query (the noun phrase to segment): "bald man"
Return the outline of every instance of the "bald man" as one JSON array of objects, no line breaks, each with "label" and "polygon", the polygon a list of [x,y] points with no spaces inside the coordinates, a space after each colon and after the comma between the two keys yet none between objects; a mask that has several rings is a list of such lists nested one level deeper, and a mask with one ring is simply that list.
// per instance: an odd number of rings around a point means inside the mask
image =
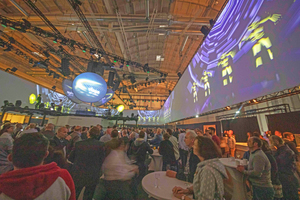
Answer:
[{"label": "bald man", "polygon": [[[66,139],[69,139],[70,141],[70,136],[68,136],[68,130],[66,127],[62,127],[58,129],[57,133],[50,141],[50,145],[56,150],[61,150],[66,149],[69,143],[70,142]],[[65,151],[64,152],[65,154]]]}]

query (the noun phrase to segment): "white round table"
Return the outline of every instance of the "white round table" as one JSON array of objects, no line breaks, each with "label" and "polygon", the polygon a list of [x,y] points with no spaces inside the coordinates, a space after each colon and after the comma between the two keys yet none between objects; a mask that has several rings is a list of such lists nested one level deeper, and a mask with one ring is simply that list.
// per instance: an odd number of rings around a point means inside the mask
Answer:
[{"label": "white round table", "polygon": [[245,175],[237,170],[236,169],[237,166],[235,160],[233,161],[232,162],[230,158],[220,158],[221,163],[225,166],[227,170],[230,174],[232,178],[233,182],[233,190],[232,199],[230,200],[247,200],[246,183]]},{"label": "white round table", "polygon": [[159,154],[158,149],[154,150],[153,149],[153,154],[149,155],[152,157],[152,160],[150,164],[149,165],[149,171],[162,171],[162,163],[163,165],[162,159],[162,155]]},{"label": "white round table", "polygon": [[[186,182],[179,180],[175,178],[171,178],[166,176],[166,172],[164,171],[160,171],[158,172],[154,172],[147,175],[143,178],[142,183],[143,190],[150,196],[156,199],[161,200],[179,200],[173,194],[172,190],[176,185],[185,189],[187,187],[185,184]],[[160,176],[158,182],[158,186],[161,188],[155,188],[155,174],[159,172]],[[188,196],[191,197],[192,199],[192,196]]]}]

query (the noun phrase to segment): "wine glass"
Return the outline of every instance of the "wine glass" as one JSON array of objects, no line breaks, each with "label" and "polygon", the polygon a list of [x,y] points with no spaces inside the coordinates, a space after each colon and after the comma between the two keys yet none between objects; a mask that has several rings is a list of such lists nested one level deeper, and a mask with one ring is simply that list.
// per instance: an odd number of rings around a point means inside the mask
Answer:
[{"label": "wine glass", "polygon": [[158,181],[160,177],[160,174],[159,173],[155,173],[155,180],[156,178],[155,183],[155,188],[161,189],[160,188],[158,184]]}]

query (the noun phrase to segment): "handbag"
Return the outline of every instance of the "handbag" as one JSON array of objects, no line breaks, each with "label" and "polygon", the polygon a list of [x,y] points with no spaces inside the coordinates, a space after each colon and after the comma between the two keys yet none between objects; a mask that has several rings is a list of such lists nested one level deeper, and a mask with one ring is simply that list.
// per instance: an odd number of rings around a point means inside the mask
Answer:
[{"label": "handbag", "polygon": [[282,187],[281,183],[280,185],[274,185],[273,183],[274,193],[275,191],[274,198],[282,198],[283,196]]}]

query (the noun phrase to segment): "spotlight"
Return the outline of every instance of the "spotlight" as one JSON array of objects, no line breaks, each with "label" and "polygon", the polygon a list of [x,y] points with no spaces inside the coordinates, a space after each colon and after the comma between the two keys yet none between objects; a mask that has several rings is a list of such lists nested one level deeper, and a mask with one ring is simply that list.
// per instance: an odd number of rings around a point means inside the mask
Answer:
[{"label": "spotlight", "polygon": [[210,19],[209,22],[211,27],[213,27],[215,23],[216,22],[212,19]]},{"label": "spotlight", "polygon": [[179,72],[177,74],[179,78],[183,75],[181,74],[183,73]]},{"label": "spotlight", "polygon": [[53,85],[52,90],[56,90],[56,86],[54,86]]},{"label": "spotlight", "polygon": [[132,76],[134,75],[130,76],[130,80],[133,85],[136,81],[134,76]]},{"label": "spotlight", "polygon": [[18,69],[15,67],[14,66],[11,70],[12,72],[16,72]]},{"label": "spotlight", "polygon": [[200,30],[204,35],[205,36],[207,36],[209,34],[210,30],[207,26],[202,26]]},{"label": "spotlight", "polygon": [[198,116],[200,115],[196,115],[196,118],[200,117]]},{"label": "spotlight", "polygon": [[29,60],[29,64],[33,64],[33,59],[30,58]]},{"label": "spotlight", "polygon": [[150,82],[148,82],[148,85],[150,85]]},{"label": "spotlight", "polygon": [[146,77],[146,81],[150,80],[149,79],[149,77]]},{"label": "spotlight", "polygon": [[119,60],[115,57],[114,57],[114,61],[113,62],[115,63]]},{"label": "spotlight", "polygon": [[12,46],[10,45],[8,45],[6,49],[3,50],[7,52],[8,52],[12,50]]},{"label": "spotlight", "polygon": [[87,52],[86,51],[86,47],[84,46],[82,50],[83,53]]},{"label": "spotlight", "polygon": [[239,109],[237,112],[236,110],[236,114],[239,114],[240,113]]},{"label": "spotlight", "polygon": [[125,106],[123,105],[119,105],[117,108],[117,109],[119,113],[123,112],[123,111],[125,108]]},{"label": "spotlight", "polygon": [[129,67],[129,63],[131,62],[127,61],[126,62],[126,66]]},{"label": "spotlight", "polygon": [[46,51],[44,51],[43,53],[48,59],[50,56],[50,54]]},{"label": "spotlight", "polygon": [[165,75],[162,73],[161,72],[160,77],[163,77]]},{"label": "spotlight", "polygon": [[57,37],[55,37],[53,41],[55,43],[57,43]]},{"label": "spotlight", "polygon": [[96,49],[92,48],[90,48],[90,54],[92,55],[96,54]]}]

